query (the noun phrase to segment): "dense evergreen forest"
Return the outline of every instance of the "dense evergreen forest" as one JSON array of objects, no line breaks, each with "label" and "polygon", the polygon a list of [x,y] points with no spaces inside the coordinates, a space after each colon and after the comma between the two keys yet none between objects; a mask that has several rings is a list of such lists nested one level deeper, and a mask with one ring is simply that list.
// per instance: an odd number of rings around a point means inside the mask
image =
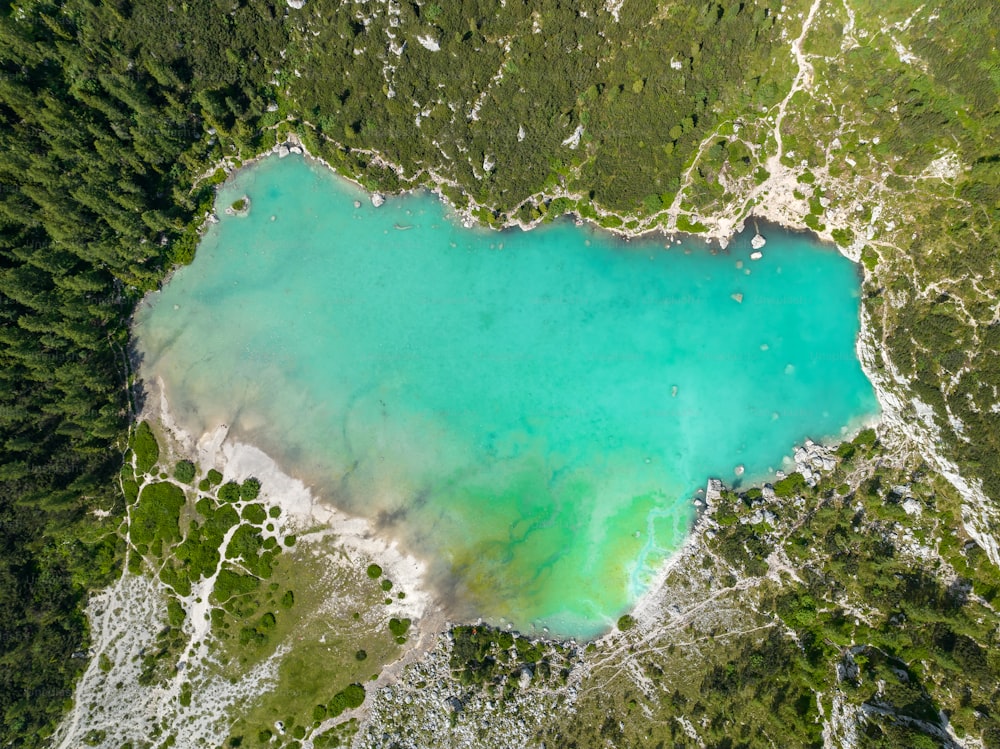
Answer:
[{"label": "dense evergreen forest", "polygon": [[[676,202],[705,217],[731,197],[724,185],[760,183],[774,138],[762,127],[788,92],[797,70],[787,49],[810,5],[805,2],[626,2],[613,13],[599,2],[348,3],[308,0],[301,11],[263,0],[71,0],[5,2],[0,5],[0,597],[5,618],[0,639],[0,745],[40,746],[62,713],[86,658],[85,592],[108,581],[121,566],[118,527],[124,504],[117,480],[138,400],[128,329],[132,308],[174,265],[190,261],[225,158],[234,165],[269,148],[284,132],[295,131],[314,153],[374,189],[436,184],[457,205],[480,204],[482,221],[531,220],[572,210],[613,225],[656,216]],[[784,150],[839,177],[810,141],[815,133],[878,146],[847,158],[866,181],[894,165],[886,183],[903,202],[894,208],[925,230],[899,258],[877,235],[864,254],[881,275],[867,292],[889,357],[933,410],[945,449],[996,498],[1000,493],[997,392],[1000,348],[995,298],[1000,219],[1000,72],[995,45],[1000,11],[990,0],[963,0],[927,29],[915,51],[928,62],[923,70],[895,62],[891,30],[829,62],[837,52],[824,45],[849,33],[846,15],[806,42],[817,70],[841,86],[827,101],[791,101]],[[947,146],[966,167],[954,188],[923,194],[907,179]],[[876,12],[915,13],[918,3],[857,3],[858,16],[872,20]],[[801,187],[817,229],[830,195],[813,193],[811,172]],[[948,424],[955,413],[966,426],[960,435]],[[676,227],[699,229],[686,213]],[[853,136],[837,123],[857,119]]]},{"label": "dense evergreen forest", "polygon": [[116,483],[132,412],[127,322],[142,292],[156,287],[169,267],[193,257],[196,235],[192,221],[211,199],[211,187],[192,192],[193,175],[221,155],[221,145],[207,134],[211,126],[239,135],[265,107],[266,61],[275,56],[282,35],[272,7],[259,3],[221,14],[218,3],[195,2],[168,18],[162,3],[82,2],[5,6],[0,14],[0,383],[0,600],[5,612],[0,654],[0,744],[39,745],[72,694],[73,680],[85,663],[86,625],[81,609],[87,588],[107,582],[119,560],[115,530],[123,505]]}]

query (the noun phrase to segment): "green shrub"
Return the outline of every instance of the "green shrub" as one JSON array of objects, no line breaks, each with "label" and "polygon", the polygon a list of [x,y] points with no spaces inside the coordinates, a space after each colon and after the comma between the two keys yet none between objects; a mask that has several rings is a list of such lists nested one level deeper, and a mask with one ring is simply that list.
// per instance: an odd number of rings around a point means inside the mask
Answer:
[{"label": "green shrub", "polygon": [[853,444],[858,447],[870,448],[874,446],[877,440],[877,436],[875,430],[872,428],[867,428],[860,431],[853,441]]},{"label": "green shrub", "polygon": [[217,470],[213,468],[208,471],[206,478],[210,486],[216,486],[220,484],[223,479],[223,475]]},{"label": "green shrub", "polygon": [[174,472],[174,477],[179,481],[186,484],[190,484],[194,480],[196,473],[195,465],[190,460],[181,460],[175,465]]},{"label": "green shrub", "polygon": [[231,598],[255,591],[259,586],[259,581],[256,577],[240,574],[229,569],[225,568],[220,571],[216,581],[213,594],[216,600],[223,603]]},{"label": "green shrub", "polygon": [[373,563],[368,566],[366,571],[368,576],[373,579],[378,579],[383,573],[382,568],[378,565]]},{"label": "green shrub", "polygon": [[406,618],[403,619],[391,618],[389,622],[389,631],[396,637],[401,637],[405,635],[411,624],[410,619]]},{"label": "green shrub", "polygon": [[235,482],[231,481],[219,488],[217,494],[219,501],[229,503],[239,501],[240,497],[240,486]]},{"label": "green shrub", "polygon": [[133,439],[132,446],[136,460],[136,471],[141,474],[149,473],[156,464],[159,457],[159,446],[147,421],[142,421],[137,426]]},{"label": "green shrub", "polygon": [[242,513],[244,520],[255,525],[262,525],[266,519],[266,512],[263,506],[258,503],[252,503],[254,504],[249,504],[244,507]]},{"label": "green shrub", "polygon": [[624,632],[630,630],[635,626],[636,622],[633,616],[626,614],[618,618],[617,626],[620,631]]},{"label": "green shrub", "polygon": [[796,473],[791,474],[785,478],[778,481],[773,486],[776,496],[780,498],[792,498],[804,490],[807,486],[804,478],[801,473]]},{"label": "green shrub", "polygon": [[382,590],[387,592],[392,589],[393,585],[392,581],[388,579],[382,579],[381,586]]},{"label": "green shrub", "polygon": [[846,247],[852,243],[854,239],[854,232],[849,228],[833,229],[831,233],[833,239],[839,246]]},{"label": "green shrub", "polygon": [[347,707],[352,709],[359,707],[363,704],[365,696],[365,689],[361,684],[353,683],[343,690],[346,700]]},{"label": "green shrub", "polygon": [[874,271],[878,264],[879,257],[876,251],[869,246],[862,247],[861,257],[861,261],[866,268],[870,271]]},{"label": "green shrub", "polygon": [[856,448],[852,442],[843,442],[835,449],[835,455],[842,460],[849,460],[854,454]]},{"label": "green shrub", "polygon": [[261,485],[258,479],[251,477],[244,481],[240,488],[240,497],[245,501],[250,501],[254,500],[259,496]]},{"label": "green shrub", "polygon": [[124,497],[129,504],[133,503],[137,499],[139,491],[139,485],[134,479],[122,479],[122,489]]},{"label": "green shrub", "polygon": [[179,487],[171,483],[157,482],[145,486],[132,513],[132,521],[129,531],[132,544],[150,544],[156,541],[180,541],[179,517],[180,511],[185,502],[185,495]]},{"label": "green shrub", "polygon": [[330,717],[336,717],[343,713],[347,706],[346,696],[341,692],[339,692],[330,700],[327,706],[327,712]]},{"label": "green shrub", "polygon": [[183,607],[177,599],[171,598],[168,602],[167,607],[168,617],[168,621],[171,627],[180,628],[183,624],[186,615]]}]

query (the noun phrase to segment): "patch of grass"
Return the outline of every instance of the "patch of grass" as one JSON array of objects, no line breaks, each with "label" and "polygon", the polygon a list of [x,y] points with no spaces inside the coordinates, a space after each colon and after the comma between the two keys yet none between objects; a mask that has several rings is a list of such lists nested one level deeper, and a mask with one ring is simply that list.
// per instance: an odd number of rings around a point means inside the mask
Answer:
[{"label": "patch of grass", "polygon": [[854,232],[849,228],[844,228],[840,229],[834,229],[831,233],[834,240],[839,246],[846,247],[850,245],[854,240]]},{"label": "patch of grass", "polygon": [[707,226],[701,222],[693,222],[687,215],[680,215],[677,220],[677,230],[684,233],[703,233],[707,231]]},{"label": "patch of grass", "polygon": [[[291,647],[278,666],[277,685],[265,693],[235,721],[232,734],[244,736],[244,746],[260,749],[269,746],[270,734],[261,739],[277,720],[283,721],[289,732],[296,726],[310,727],[315,725],[319,706],[325,707],[325,717],[333,717],[364,702],[363,684],[384,665],[398,657],[399,645],[384,635],[388,619],[379,603],[380,591],[371,585],[366,571],[350,567],[348,563],[331,567],[327,554],[337,548],[334,541],[325,539],[301,545],[277,558],[271,580],[275,593],[260,588],[252,594],[266,607],[269,597],[284,589],[286,594],[274,602],[279,605],[293,591],[294,607],[281,610],[274,619],[273,627],[266,631],[267,643],[251,651],[234,640],[223,645],[222,658],[227,661],[226,672],[235,675],[244,672],[283,642]],[[319,737],[314,745],[337,746],[333,739]],[[328,607],[332,595],[342,604],[332,613]],[[355,617],[352,612],[366,612]]]}]

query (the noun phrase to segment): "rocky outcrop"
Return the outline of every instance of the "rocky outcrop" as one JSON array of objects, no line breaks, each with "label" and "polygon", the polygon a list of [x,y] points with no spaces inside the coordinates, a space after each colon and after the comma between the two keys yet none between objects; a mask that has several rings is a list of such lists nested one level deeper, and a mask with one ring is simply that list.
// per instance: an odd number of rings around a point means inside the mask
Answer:
[{"label": "rocky outcrop", "polygon": [[794,454],[795,471],[801,473],[809,486],[815,486],[821,478],[821,474],[832,470],[836,467],[837,463],[833,453],[829,448],[815,443],[807,439],[803,445],[796,448]]}]

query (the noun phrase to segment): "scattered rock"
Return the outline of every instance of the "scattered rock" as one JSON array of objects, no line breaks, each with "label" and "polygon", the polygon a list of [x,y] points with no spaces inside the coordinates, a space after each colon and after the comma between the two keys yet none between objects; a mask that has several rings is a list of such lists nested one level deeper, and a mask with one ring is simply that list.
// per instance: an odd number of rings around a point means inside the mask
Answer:
[{"label": "scattered rock", "polygon": [[372,194],[371,199],[372,205],[377,208],[383,205],[385,201],[384,196],[377,192]]},{"label": "scattered rock", "polygon": [[286,0],[289,7],[296,9],[303,9],[305,2],[305,0]]},{"label": "scattered rock", "polygon": [[712,478],[708,480],[705,491],[705,502],[706,506],[711,506],[719,502],[724,487],[723,482],[719,479]]},{"label": "scattered rock", "polygon": [[759,251],[755,251],[750,254],[750,259],[753,260],[758,260],[762,258],[763,257],[763,253]]},{"label": "scattered rock", "polygon": [[417,36],[417,41],[426,49],[430,51],[435,52],[440,50],[440,46],[438,41],[428,34],[423,36]]},{"label": "scattered rock", "polygon": [[278,153],[279,158],[284,158],[288,156],[290,152],[287,146],[281,145],[278,149],[277,153]]},{"label": "scattered rock", "polygon": [[765,238],[757,232],[751,240],[751,246],[754,250],[758,250],[764,246],[765,246],[766,242]]},{"label": "scattered rock", "polygon": [[802,474],[807,483],[814,487],[821,477],[821,473],[833,470],[836,466],[836,460],[830,450],[807,439],[803,445],[795,449],[794,454],[795,470]]}]

